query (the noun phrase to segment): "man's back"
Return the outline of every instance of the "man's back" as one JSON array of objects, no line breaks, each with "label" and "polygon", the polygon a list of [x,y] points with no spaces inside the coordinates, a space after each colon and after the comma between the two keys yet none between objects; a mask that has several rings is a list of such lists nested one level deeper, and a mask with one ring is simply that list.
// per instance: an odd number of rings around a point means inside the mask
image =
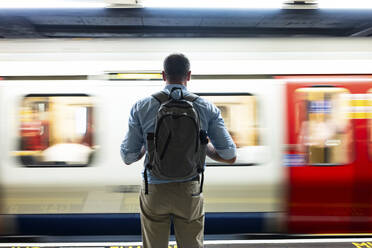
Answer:
[{"label": "man's back", "polygon": [[[173,221],[177,245],[181,248],[203,248],[204,217],[203,196],[201,192],[203,177],[200,182],[199,175],[175,180],[169,180],[158,178],[152,174],[150,170],[144,169],[143,176],[145,182],[141,188],[140,197],[141,225],[144,248],[168,248],[170,225]],[[155,98],[150,96],[135,103],[130,112],[127,134],[121,145],[121,155],[125,164],[130,164],[140,159],[146,153],[145,165],[149,165],[149,157],[147,151],[149,142],[146,137],[155,132],[156,118],[160,104]],[[218,108],[204,99],[199,97],[193,101],[193,107],[197,111],[200,124],[198,128],[206,132],[212,144],[208,143],[204,146],[209,157],[217,161],[231,163],[235,161],[236,148],[231,137],[227,131]],[[174,99],[178,99],[180,95],[189,95],[186,86],[191,76],[189,60],[183,54],[172,54],[165,59],[164,64],[163,78],[167,83],[163,91],[167,94],[171,94]],[[177,170],[177,157],[172,165],[172,161],[167,161]],[[172,129],[172,132],[182,132],[182,130]],[[181,89],[172,91],[176,87]]]},{"label": "man's back", "polygon": [[[155,132],[156,117],[160,104],[154,97],[150,96],[136,102],[132,108],[129,120],[129,128],[133,128],[132,132],[129,131],[121,146],[121,153],[124,161],[128,164],[132,163],[138,159],[136,159],[142,146],[146,147],[147,138],[147,134]],[[209,138],[219,154],[228,160],[235,156],[235,145],[224,125],[224,122],[221,116],[220,111],[216,106],[207,100],[199,96],[193,103],[195,108],[198,112],[200,121],[200,128],[206,131]],[[185,86],[177,84],[170,84],[165,87],[163,91],[168,94],[169,94],[172,88],[181,88],[185,96],[190,95]],[[150,172],[148,180],[150,184],[155,183],[153,184],[175,181],[189,181],[191,178],[184,180],[161,180],[153,177]],[[180,92],[174,91],[173,94],[175,98],[180,96]]]}]

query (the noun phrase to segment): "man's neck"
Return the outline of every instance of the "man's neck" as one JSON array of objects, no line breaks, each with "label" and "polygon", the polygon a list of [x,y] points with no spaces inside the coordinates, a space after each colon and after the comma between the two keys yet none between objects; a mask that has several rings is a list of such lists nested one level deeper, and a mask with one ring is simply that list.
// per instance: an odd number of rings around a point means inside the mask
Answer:
[{"label": "man's neck", "polygon": [[187,83],[185,82],[179,82],[175,83],[171,82],[173,83],[167,82],[166,81],[166,85],[176,85],[174,84],[182,85],[186,87],[187,87]]}]

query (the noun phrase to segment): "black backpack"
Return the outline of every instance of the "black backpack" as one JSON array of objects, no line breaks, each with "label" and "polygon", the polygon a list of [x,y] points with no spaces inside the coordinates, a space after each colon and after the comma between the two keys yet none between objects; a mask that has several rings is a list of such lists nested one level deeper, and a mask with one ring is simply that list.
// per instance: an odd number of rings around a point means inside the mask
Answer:
[{"label": "black backpack", "polygon": [[[191,93],[185,97],[180,88],[173,88],[169,95],[162,91],[152,95],[160,104],[156,118],[155,133],[151,133],[147,134],[147,146],[148,158],[145,167],[145,193],[148,194],[147,170],[151,170],[152,174],[157,178],[167,180],[177,180],[198,178],[199,174],[202,174],[200,193],[202,192],[204,177],[204,166],[206,154],[206,145],[208,142],[207,136],[205,131],[201,130],[199,115],[192,103],[199,97]],[[170,96],[174,90],[181,90],[181,99],[174,99]]]}]

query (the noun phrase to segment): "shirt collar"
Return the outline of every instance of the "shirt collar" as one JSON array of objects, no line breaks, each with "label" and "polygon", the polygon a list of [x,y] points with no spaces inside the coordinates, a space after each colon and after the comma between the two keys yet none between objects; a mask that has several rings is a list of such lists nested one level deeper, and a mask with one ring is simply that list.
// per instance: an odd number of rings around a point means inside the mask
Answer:
[{"label": "shirt collar", "polygon": [[181,88],[182,91],[187,91],[187,90],[186,86],[185,86],[181,84],[167,84],[164,88],[164,89],[169,92],[172,90],[170,89],[177,88]]},{"label": "shirt collar", "polygon": [[[185,96],[189,94],[187,90],[186,86],[185,86],[181,84],[167,84],[164,89],[163,91],[167,93],[167,94],[171,94],[171,97],[174,99],[181,99],[183,94],[183,96]],[[176,90],[171,93],[171,92],[173,88],[178,88],[182,90]]]}]

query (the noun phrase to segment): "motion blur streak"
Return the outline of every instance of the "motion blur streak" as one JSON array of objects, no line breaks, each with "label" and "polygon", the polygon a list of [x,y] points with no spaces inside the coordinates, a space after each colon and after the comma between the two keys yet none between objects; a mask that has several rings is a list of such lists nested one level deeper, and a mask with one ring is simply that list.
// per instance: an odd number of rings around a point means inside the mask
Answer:
[{"label": "motion blur streak", "polygon": [[[147,77],[160,74],[164,57],[173,51],[180,50],[190,58],[193,77],[187,88],[216,104],[238,148],[238,158],[235,164],[227,165],[207,160],[205,188],[206,233],[372,233],[372,137],[372,77],[369,73],[372,60],[372,42],[362,39],[243,39],[239,38],[219,39],[164,39],[74,40],[26,40],[0,41],[0,76],[5,78],[0,83],[0,129],[1,212],[5,218],[3,233],[34,235],[140,234],[138,193],[142,185],[141,176],[143,160],[127,167],[122,163],[119,153],[120,144],[127,130],[128,115],[133,103],[162,89],[164,82],[157,77]],[[134,77],[121,77],[127,73]]]}]

